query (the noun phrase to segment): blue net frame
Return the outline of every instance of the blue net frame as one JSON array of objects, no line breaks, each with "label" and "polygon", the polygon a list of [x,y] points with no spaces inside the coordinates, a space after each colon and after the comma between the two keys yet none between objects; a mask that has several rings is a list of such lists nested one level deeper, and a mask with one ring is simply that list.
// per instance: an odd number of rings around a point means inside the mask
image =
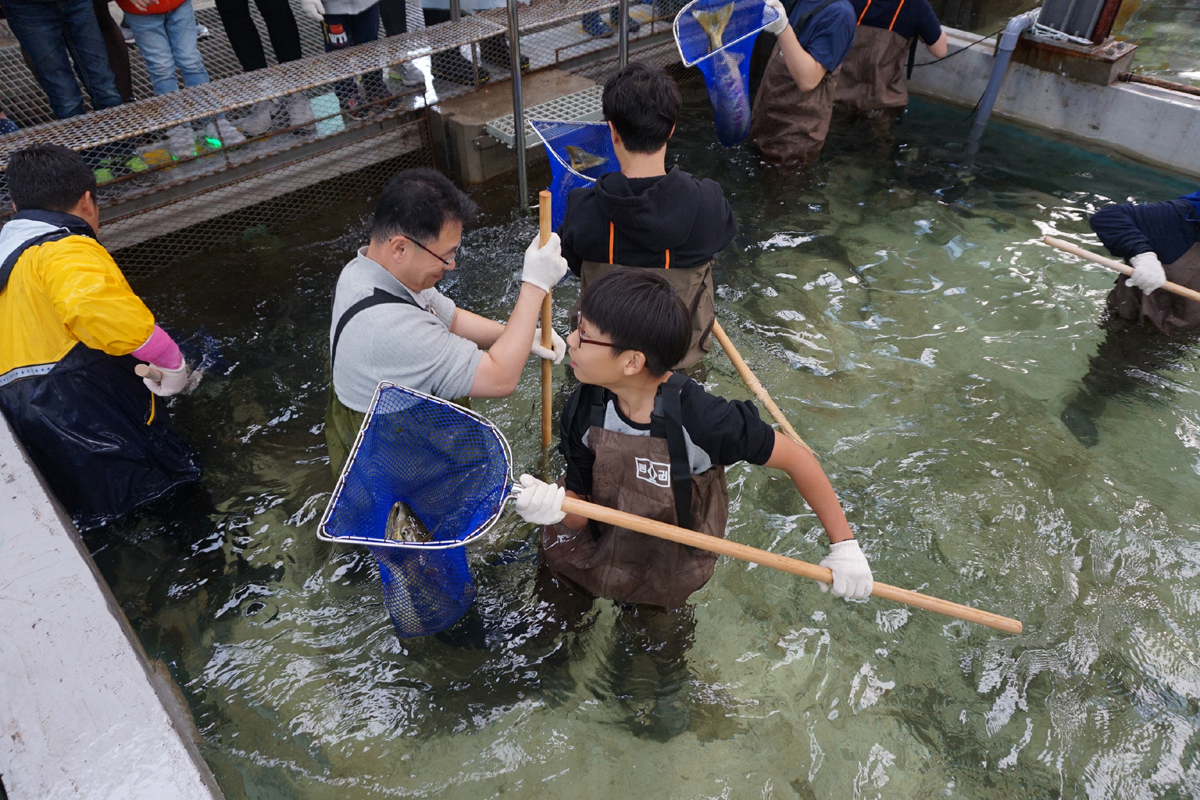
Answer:
[{"label": "blue net frame", "polygon": [[[355,443],[318,528],[318,537],[326,541],[366,545],[379,563],[385,603],[398,637],[405,638],[432,634],[450,627],[467,611],[474,599],[475,590],[466,558],[466,544],[483,535],[497,520],[509,495],[511,458],[506,440],[489,421],[458,405],[383,381],[378,386]],[[396,502],[404,502],[432,534],[432,541],[425,543],[398,542],[385,539],[388,516]]]},{"label": "blue net frame", "polygon": [[[750,58],[758,33],[778,18],[778,12],[768,6],[761,0],[694,0],[682,8],[674,22],[674,37],[684,65],[698,67],[703,75],[714,112],[719,141],[727,147],[735,145],[747,136],[750,122],[749,72]],[[734,7],[723,33],[721,47],[710,51],[711,39],[694,16],[694,12],[712,12],[730,5]]]},{"label": "blue net frame", "polygon": [[[593,185],[600,176],[620,169],[613,146],[607,122],[569,122],[550,120],[531,120],[531,126],[541,140],[547,152],[552,172],[551,184],[548,188],[552,195],[552,230],[558,230],[565,215],[568,195],[575,189]],[[597,160],[595,164],[582,169],[576,169],[572,162],[579,163],[577,159],[573,159],[568,147],[578,148],[582,154]]]}]

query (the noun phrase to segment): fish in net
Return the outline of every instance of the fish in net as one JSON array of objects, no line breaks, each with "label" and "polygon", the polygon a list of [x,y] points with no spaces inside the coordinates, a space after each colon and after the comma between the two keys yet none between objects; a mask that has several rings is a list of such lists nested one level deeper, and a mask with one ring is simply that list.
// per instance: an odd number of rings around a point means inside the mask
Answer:
[{"label": "fish in net", "polygon": [[398,637],[408,638],[441,632],[458,621],[474,601],[475,589],[466,556],[466,545],[486,533],[498,519],[510,494],[510,456],[507,441],[489,421],[455,404],[383,381],[378,387],[318,529],[318,537],[329,542],[364,545],[373,553],[379,565],[385,604]]},{"label": "fish in net", "polygon": [[693,0],[682,9],[674,20],[674,37],[684,65],[698,67],[702,72],[714,112],[718,138],[727,147],[735,145],[746,137],[749,131],[752,99],[749,95],[749,79],[750,57],[758,33],[778,18],[778,12],[760,0]]},{"label": "fish in net", "polygon": [[563,221],[569,193],[574,189],[592,185],[601,175],[620,170],[607,122],[569,122],[550,120],[531,120],[532,127],[544,145],[551,165],[552,175],[549,190],[552,194],[552,229],[557,230]]}]

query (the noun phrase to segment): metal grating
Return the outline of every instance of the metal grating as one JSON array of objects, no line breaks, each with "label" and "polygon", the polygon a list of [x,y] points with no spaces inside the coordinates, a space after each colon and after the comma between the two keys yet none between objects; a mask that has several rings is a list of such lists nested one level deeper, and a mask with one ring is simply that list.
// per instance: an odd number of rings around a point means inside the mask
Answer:
[{"label": "metal grating", "polygon": [[[601,101],[603,92],[603,86],[595,85],[583,90],[525,109],[524,136],[526,149],[540,145],[540,140],[533,130],[530,119],[573,121],[600,121],[603,117]],[[486,123],[486,131],[512,149],[515,143],[514,114],[510,114]]]}]

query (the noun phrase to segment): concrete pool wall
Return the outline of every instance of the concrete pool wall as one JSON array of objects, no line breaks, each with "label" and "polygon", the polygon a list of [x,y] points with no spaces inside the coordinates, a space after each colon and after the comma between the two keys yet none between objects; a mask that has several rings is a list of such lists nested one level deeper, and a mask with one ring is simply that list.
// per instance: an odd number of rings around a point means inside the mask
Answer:
[{"label": "concrete pool wall", "polygon": [[152,665],[70,520],[48,492],[5,420],[0,419],[0,735],[0,779],[9,800],[55,800],[59,798],[142,800],[213,800],[224,797],[199,752],[192,716],[164,665]]}]

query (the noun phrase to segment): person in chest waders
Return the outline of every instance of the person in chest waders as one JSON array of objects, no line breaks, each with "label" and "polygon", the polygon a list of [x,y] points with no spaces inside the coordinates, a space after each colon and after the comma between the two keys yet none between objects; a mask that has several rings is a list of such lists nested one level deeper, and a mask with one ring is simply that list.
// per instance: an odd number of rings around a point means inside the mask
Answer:
[{"label": "person in chest waders", "polygon": [[530,353],[560,363],[567,349],[562,337],[552,331],[553,350],[542,347],[538,319],[543,297],[568,272],[556,234],[542,247],[536,235],[526,252],[519,294],[507,326],[460,308],[437,290],[436,284],[455,267],[464,224],[472,219],[476,206],[442,174],[426,167],[399,172],[385,186],[372,219],[370,240],[343,269],[334,292],[330,337],[331,375],[325,433],[332,471],[339,476],[379,382],[386,381],[464,404],[469,397],[506,397],[514,391]]},{"label": "person in chest waders", "polygon": [[[130,287],[114,260],[96,239],[99,223],[95,176],[80,155],[58,145],[39,145],[10,154],[5,174],[16,214],[0,230],[0,408],[39,471],[81,530],[104,525],[201,477],[197,454],[176,434],[162,398],[177,394],[187,385],[189,370],[174,340],[155,324],[155,317]],[[136,376],[137,361],[149,362],[160,374],[158,381]]]},{"label": "person in chest waders", "polygon": [[749,137],[768,162],[793,166],[808,166],[819,156],[829,130],[839,70],[854,40],[856,17],[850,0],[798,0],[789,10],[778,0],[766,0],[781,16],[760,34],[752,55],[750,92],[753,97]]},{"label": "person in chest waders", "polygon": [[[573,616],[585,614],[596,597],[612,598],[620,607],[619,641],[614,659],[614,693],[641,702],[648,697],[658,700],[653,714],[645,708],[634,717],[635,730],[670,737],[688,727],[688,705],[683,693],[684,655],[694,636],[694,621],[687,600],[712,578],[717,555],[609,525],[562,514],[565,494],[721,538],[725,537],[729,503],[725,467],[744,461],[785,471],[819,519],[830,539],[830,552],[820,564],[833,570],[833,595],[855,600],[870,596],[873,576],[826,475],[811,453],[761,420],[752,401],[730,401],[708,394],[701,384],[669,369],[686,351],[689,340],[688,311],[660,272],[622,267],[599,278],[583,292],[577,328],[567,337],[572,369],[582,385],[570,397],[561,416],[559,449],[567,465],[559,484],[548,484],[524,474],[516,510],[526,521],[543,526],[540,541],[545,567],[539,581],[543,599],[562,608],[559,630],[571,628]],[[651,684],[648,690],[637,686],[640,663]]]},{"label": "person in chest waders", "polygon": [[1068,403],[1061,418],[1073,435],[1088,448],[1096,445],[1100,439],[1096,421],[1110,398],[1128,395],[1149,384],[1136,376],[1169,367],[1188,354],[1195,342],[1195,333],[1200,327],[1200,304],[1161,289],[1166,280],[1200,291],[1200,190],[1171,201],[1143,204],[1116,204],[1107,206],[1089,218],[1090,225],[1108,250],[1134,268],[1133,276],[1119,276],[1107,299],[1106,315],[1100,326],[1107,331],[1076,394]]},{"label": "person in chest waders", "polygon": [[857,26],[852,46],[841,67],[834,94],[835,106],[846,108],[867,119],[884,117],[889,121],[899,116],[909,101],[904,74],[906,59],[918,35],[933,58],[944,58],[948,51],[947,38],[933,9],[928,0],[852,0],[857,14]]},{"label": "person in chest waders", "polygon": [[738,233],[735,215],[720,186],[712,180],[698,180],[675,166],[668,172],[665,166],[667,143],[673,132],[682,100],[675,81],[658,68],[635,62],[608,79],[601,101],[619,163],[593,185],[571,191],[560,232],[563,254],[571,271],[580,277],[583,290],[598,277],[622,265],[657,270],[673,285],[689,311],[691,338],[685,357],[672,367],[686,370],[701,360],[711,347],[710,335],[715,319],[713,259]]}]

